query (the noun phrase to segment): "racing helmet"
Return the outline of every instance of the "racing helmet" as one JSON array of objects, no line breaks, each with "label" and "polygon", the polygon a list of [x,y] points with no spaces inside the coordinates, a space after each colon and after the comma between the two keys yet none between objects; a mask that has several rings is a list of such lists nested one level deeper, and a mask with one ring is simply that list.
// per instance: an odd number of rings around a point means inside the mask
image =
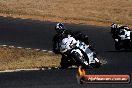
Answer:
[{"label": "racing helmet", "polygon": [[65,27],[63,23],[57,23],[55,27],[55,30],[60,33],[61,32],[65,30]]},{"label": "racing helmet", "polygon": [[119,25],[115,23],[112,23],[111,28],[114,29],[118,28]]}]

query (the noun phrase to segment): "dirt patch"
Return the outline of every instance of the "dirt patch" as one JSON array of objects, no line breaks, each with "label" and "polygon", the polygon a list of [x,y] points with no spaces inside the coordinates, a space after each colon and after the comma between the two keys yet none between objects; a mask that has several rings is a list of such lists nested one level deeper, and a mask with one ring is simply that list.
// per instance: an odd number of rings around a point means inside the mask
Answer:
[{"label": "dirt patch", "polygon": [[4,47],[0,47],[0,70],[6,70],[21,69],[39,68],[48,67],[54,67],[59,66],[60,62],[60,60],[61,56],[59,55],[55,55],[55,54],[51,52],[49,53],[50,52],[45,52],[32,50],[22,49],[14,48]]},{"label": "dirt patch", "polygon": [[132,25],[132,4],[131,6],[132,0],[92,0],[52,0],[1,0],[0,3],[0,13],[3,13],[0,15],[14,16],[24,18],[28,18],[35,19],[52,21],[59,22],[78,23],[86,24],[99,25],[110,25],[112,21],[113,22],[116,22],[122,24],[128,25]]}]

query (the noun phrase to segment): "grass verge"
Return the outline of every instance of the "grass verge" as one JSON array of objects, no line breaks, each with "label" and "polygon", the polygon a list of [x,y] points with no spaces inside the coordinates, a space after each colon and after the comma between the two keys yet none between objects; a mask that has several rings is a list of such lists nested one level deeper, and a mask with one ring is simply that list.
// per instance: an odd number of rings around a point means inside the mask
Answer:
[{"label": "grass verge", "polygon": [[48,67],[52,67],[59,66],[60,62],[60,57],[61,59],[60,55],[54,55],[56,54],[49,52],[51,53],[47,52],[39,51],[32,50],[22,49],[14,48],[4,47],[0,47],[0,70],[7,70],[22,69],[38,68]]},{"label": "grass verge", "polygon": [[108,25],[112,22],[116,22],[121,24],[132,25],[132,4],[131,6],[132,0],[0,0],[0,11],[1,15],[14,16],[22,18],[28,18],[35,19],[52,21],[59,22],[78,23],[90,24],[97,25]]}]

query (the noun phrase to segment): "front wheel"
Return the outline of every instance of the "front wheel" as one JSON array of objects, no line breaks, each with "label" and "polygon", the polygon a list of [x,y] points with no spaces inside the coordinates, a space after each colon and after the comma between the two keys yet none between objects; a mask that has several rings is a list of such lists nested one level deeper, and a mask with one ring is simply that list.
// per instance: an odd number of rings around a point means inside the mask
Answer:
[{"label": "front wheel", "polygon": [[[88,63],[89,59],[88,61],[82,53],[80,54],[79,52],[75,51],[74,50],[71,54],[71,57],[72,59],[75,63],[75,65],[80,66],[80,65],[84,68],[88,68],[89,66],[89,61]],[[79,51],[81,52],[80,49]]]},{"label": "front wheel", "polygon": [[91,63],[90,66],[94,68],[99,68],[101,66],[100,59],[99,61],[96,57],[95,59],[95,63]]},{"label": "front wheel", "polygon": [[101,63],[97,62],[96,63],[92,63],[91,66],[93,68],[99,68],[101,65]]}]

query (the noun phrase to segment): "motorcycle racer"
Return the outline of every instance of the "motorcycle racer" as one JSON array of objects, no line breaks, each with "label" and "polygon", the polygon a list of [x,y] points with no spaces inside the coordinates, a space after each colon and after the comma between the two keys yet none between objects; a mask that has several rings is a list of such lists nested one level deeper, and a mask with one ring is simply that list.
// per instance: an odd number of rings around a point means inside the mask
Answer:
[{"label": "motorcycle racer", "polygon": [[122,26],[115,23],[112,23],[111,28],[111,32],[112,36],[114,39],[118,38],[119,30],[120,32],[120,26]]},{"label": "motorcycle racer", "polygon": [[[79,40],[85,43],[85,44],[90,45],[88,40],[88,36],[86,35],[85,35],[79,31],[72,32],[74,31],[70,30],[67,30],[63,23],[57,23],[55,27],[56,32],[57,32],[55,36],[54,35],[52,42],[53,40],[53,52],[57,54],[61,54],[62,56],[60,66],[61,64],[61,68],[66,68],[70,66],[71,65],[73,64],[67,60],[69,59],[67,59],[68,57],[67,53],[63,53],[63,55],[60,51],[60,41],[69,35],[73,36],[76,40]],[[90,47],[93,51],[95,49],[91,48],[91,45]]]},{"label": "motorcycle racer", "polygon": [[118,39],[118,36],[122,30],[128,31],[132,31],[129,29],[129,27],[123,25],[115,24],[117,23],[112,23],[111,28],[111,32],[112,36],[114,39]]},{"label": "motorcycle racer", "polygon": [[115,42],[115,49],[118,50],[122,48],[129,49],[127,48],[131,48],[131,42],[132,38],[131,35],[132,37],[132,32],[131,31],[127,26],[115,24],[116,23],[112,23],[111,28],[111,33],[113,38]]}]

